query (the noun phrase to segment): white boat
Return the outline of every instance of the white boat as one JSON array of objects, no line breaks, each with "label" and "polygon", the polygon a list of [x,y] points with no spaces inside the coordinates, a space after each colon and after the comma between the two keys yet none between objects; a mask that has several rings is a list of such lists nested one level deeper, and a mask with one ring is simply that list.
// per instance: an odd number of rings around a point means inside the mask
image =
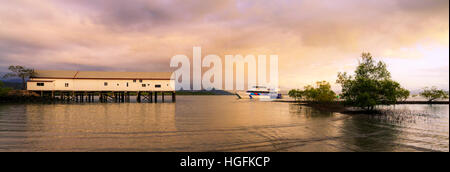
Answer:
[{"label": "white boat", "polygon": [[279,94],[277,89],[272,89],[268,88],[265,86],[253,86],[252,88],[244,92],[237,92],[236,95],[241,99],[257,99],[264,100],[279,99],[281,98],[281,94]]}]

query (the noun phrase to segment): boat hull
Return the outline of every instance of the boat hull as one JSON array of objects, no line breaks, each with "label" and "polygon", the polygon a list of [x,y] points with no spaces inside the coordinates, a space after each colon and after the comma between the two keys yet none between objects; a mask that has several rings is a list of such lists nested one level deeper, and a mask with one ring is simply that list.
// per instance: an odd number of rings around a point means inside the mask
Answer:
[{"label": "boat hull", "polygon": [[277,99],[281,98],[281,94],[275,93],[257,93],[259,94],[243,92],[239,92],[235,94],[241,99]]}]

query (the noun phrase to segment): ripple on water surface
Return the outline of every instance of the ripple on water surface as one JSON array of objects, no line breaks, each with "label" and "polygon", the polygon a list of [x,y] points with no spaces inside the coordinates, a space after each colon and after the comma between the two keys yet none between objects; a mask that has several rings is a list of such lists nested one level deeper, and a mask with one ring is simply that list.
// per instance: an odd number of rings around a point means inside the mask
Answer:
[{"label": "ripple on water surface", "polygon": [[383,107],[386,113],[377,116],[363,115],[349,115],[337,113],[322,112],[309,107],[285,103],[265,102],[246,100],[238,100],[232,96],[179,96],[176,103],[141,103],[103,104],[99,103],[75,104],[44,104],[0,105],[0,151],[449,151],[449,105],[402,105]]}]

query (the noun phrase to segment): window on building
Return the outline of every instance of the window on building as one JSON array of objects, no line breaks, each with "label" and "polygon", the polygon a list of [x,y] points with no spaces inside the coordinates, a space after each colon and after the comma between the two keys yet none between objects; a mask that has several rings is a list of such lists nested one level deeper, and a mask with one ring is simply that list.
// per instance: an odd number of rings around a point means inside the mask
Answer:
[{"label": "window on building", "polygon": [[162,85],[159,84],[155,85],[155,88],[161,88],[161,86]]},{"label": "window on building", "polygon": [[126,84],[126,87],[130,86],[129,85],[128,81]]},{"label": "window on building", "polygon": [[108,86],[108,82],[104,82],[104,86]]},{"label": "window on building", "polygon": [[144,81],[142,79],[138,81],[141,83]]},{"label": "window on building", "polygon": [[44,86],[44,83],[37,83],[37,86]]},{"label": "window on building", "polygon": [[142,87],[146,87],[146,84],[142,84]]},{"label": "window on building", "polygon": [[65,87],[69,87],[69,83],[65,83]]},{"label": "window on building", "polygon": [[135,80],[134,78],[133,83],[136,83],[136,79]]},{"label": "window on building", "polygon": [[119,86],[119,83],[116,85]]}]

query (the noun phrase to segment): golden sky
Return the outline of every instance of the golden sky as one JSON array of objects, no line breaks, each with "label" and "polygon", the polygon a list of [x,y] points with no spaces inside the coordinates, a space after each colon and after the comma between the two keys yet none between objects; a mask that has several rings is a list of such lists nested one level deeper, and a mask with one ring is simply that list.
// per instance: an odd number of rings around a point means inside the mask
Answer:
[{"label": "golden sky", "polygon": [[410,90],[434,85],[448,90],[449,78],[449,0],[321,0],[276,0],[222,0],[218,1],[202,0],[51,0],[42,1],[30,0],[0,0],[0,72],[6,72],[9,65],[18,64],[37,69],[96,70],[129,71],[173,71],[169,67],[170,58],[178,53],[192,56],[192,47],[201,46],[203,55],[214,54],[222,56],[229,54],[279,55],[279,65],[280,85],[283,89],[300,87],[322,79],[334,83],[338,71],[353,71],[361,52],[371,52],[373,56],[387,62],[393,78]]}]

